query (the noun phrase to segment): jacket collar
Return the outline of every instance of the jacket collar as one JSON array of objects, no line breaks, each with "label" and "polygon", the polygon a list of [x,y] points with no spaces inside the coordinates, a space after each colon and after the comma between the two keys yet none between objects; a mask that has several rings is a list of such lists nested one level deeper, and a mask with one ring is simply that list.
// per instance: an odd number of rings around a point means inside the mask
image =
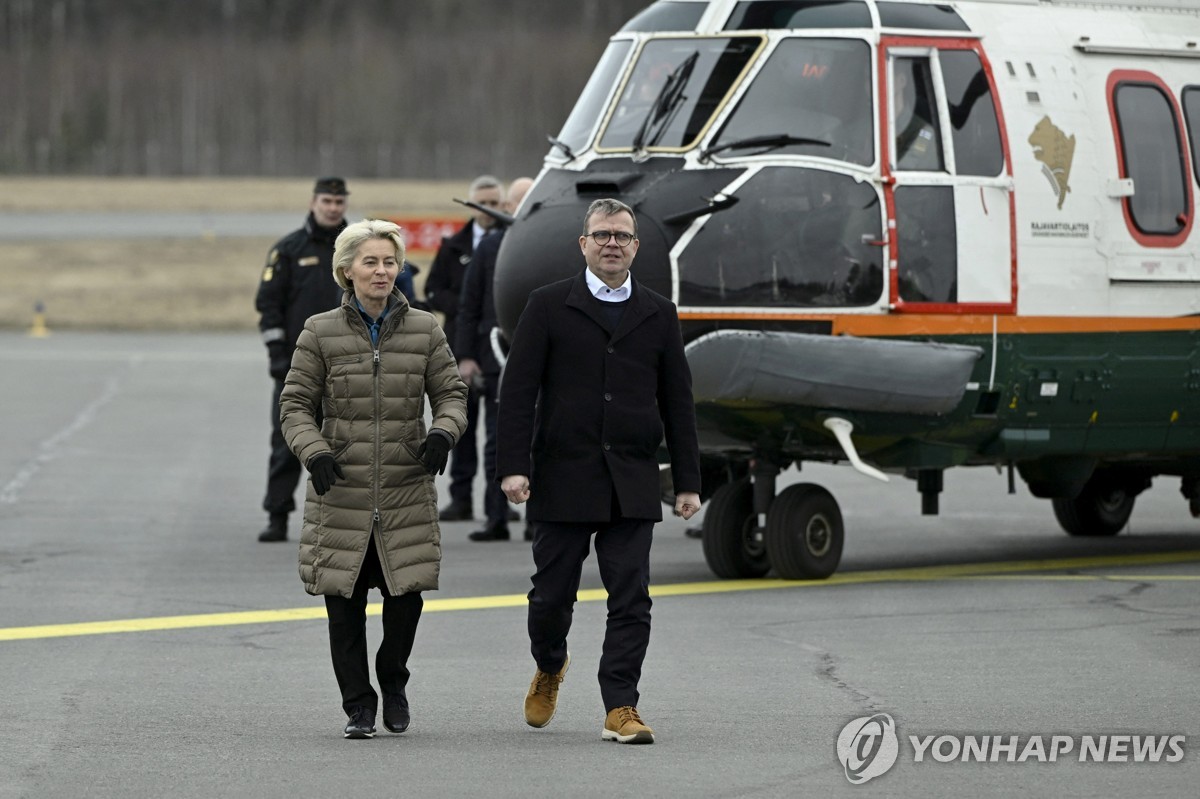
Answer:
[{"label": "jacket collar", "polygon": [[[611,337],[610,342],[615,342],[629,333],[647,318],[657,313],[657,307],[646,295],[645,291],[640,288],[640,284],[631,276],[631,296],[616,330]],[[572,282],[566,300],[566,305],[580,310],[602,328],[607,327],[587,284],[585,273],[581,271]]]},{"label": "jacket collar", "polygon": [[[398,319],[403,317],[410,307],[406,299],[399,289],[394,287],[388,300],[387,307],[387,312],[381,327],[381,335],[395,325]],[[343,294],[341,305],[343,311],[352,324],[356,322],[361,323],[365,331],[366,324],[358,307],[358,303],[352,289],[346,289]]]}]

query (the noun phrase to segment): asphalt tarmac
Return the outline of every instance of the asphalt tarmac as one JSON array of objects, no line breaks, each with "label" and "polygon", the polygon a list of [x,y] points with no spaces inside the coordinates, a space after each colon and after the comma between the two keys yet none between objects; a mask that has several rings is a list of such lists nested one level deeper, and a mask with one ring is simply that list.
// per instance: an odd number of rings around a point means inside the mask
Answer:
[{"label": "asphalt tarmac", "polygon": [[[839,573],[826,582],[716,581],[682,521],[670,518],[656,528],[654,629],[641,685],[643,715],[658,733],[655,746],[632,747],[600,741],[603,712],[595,676],[605,619],[599,577],[589,560],[570,642],[573,661],[553,724],[540,731],[525,726],[520,707],[533,671],[523,621],[531,562],[526,542],[470,543],[468,522],[443,525],[442,589],[428,594],[411,666],[412,728],[364,741],[345,741],[320,599],[305,595],[296,572],[297,515],[289,544],[258,544],[269,432],[270,387],[264,351],[254,335],[145,335],[56,333],[45,339],[0,333],[0,797],[412,797],[1194,796],[1199,782],[1200,521],[1190,517],[1175,480],[1161,478],[1138,500],[1129,529],[1109,540],[1074,540],[1060,531],[1049,507],[989,468],[947,472],[940,517],[921,517],[915,484],[898,477],[885,486],[842,467],[805,466],[802,479],[826,485],[842,503],[848,538]],[[839,734],[878,714],[895,731],[895,762],[838,747]],[[985,762],[957,755],[971,743],[993,747]],[[378,617],[369,619],[369,639],[378,642]]]}]

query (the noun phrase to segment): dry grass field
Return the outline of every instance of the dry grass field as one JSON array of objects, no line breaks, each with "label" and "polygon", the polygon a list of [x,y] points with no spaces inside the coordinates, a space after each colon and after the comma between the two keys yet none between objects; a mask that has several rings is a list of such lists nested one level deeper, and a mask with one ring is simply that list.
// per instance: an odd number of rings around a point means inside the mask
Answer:
[{"label": "dry grass field", "polygon": [[[44,305],[48,329],[159,330],[165,331],[252,330],[258,323],[253,300],[262,265],[272,242],[289,231],[283,229],[273,236],[236,238],[157,238],[0,242],[0,328],[29,328],[36,303]],[[71,211],[296,212],[296,227],[302,222],[311,195],[312,179],[193,179],[0,177],[0,212],[66,213]],[[467,216],[451,198],[464,195],[467,181],[451,183],[349,179],[351,216]],[[413,261],[426,266],[431,256],[415,252]]]}]

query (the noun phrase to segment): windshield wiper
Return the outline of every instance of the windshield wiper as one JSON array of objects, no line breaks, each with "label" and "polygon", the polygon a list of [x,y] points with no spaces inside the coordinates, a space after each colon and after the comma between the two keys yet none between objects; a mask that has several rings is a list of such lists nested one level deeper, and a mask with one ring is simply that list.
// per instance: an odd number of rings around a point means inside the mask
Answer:
[{"label": "windshield wiper", "polygon": [[[669,74],[662,88],[656,97],[633,139],[632,144],[634,150],[643,150],[645,146],[653,146],[662,137],[678,109],[679,105],[686,97],[683,93],[683,89],[689,80],[698,58],[699,52],[693,52],[674,70]],[[654,136],[646,143],[646,137],[654,125],[658,126]]]},{"label": "windshield wiper", "polygon": [[793,136],[789,134],[771,134],[737,139],[719,144],[712,145],[702,150],[698,157],[700,161],[706,161],[711,155],[728,150],[738,149],[761,148],[765,151],[791,145],[802,145],[831,146],[830,142],[814,138]]},{"label": "windshield wiper", "polygon": [[576,155],[568,145],[555,137],[553,135],[547,134],[546,138],[550,144],[559,149],[566,155],[569,161],[575,159]]}]

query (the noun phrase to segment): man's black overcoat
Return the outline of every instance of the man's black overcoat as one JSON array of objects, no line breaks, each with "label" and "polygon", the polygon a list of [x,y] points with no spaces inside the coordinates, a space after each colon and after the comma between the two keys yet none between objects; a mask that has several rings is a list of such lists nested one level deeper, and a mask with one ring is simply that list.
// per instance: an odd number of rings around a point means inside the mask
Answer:
[{"label": "man's black overcoat", "polygon": [[460,295],[465,275],[472,259],[474,244],[473,221],[469,221],[453,235],[443,238],[430,269],[425,285],[426,302],[431,309],[443,313],[445,318],[443,328],[453,352],[459,357],[454,349],[457,338],[457,318]]},{"label": "man's black overcoat", "polygon": [[675,492],[700,492],[699,458],[690,371],[686,361],[676,309],[670,301],[632,280],[632,295],[616,330],[610,335],[582,274],[533,291],[517,326],[502,380],[498,425],[497,476],[526,475],[530,478],[529,520],[559,522],[610,522],[614,488],[623,518],[662,520],[656,451],[666,437]]}]

